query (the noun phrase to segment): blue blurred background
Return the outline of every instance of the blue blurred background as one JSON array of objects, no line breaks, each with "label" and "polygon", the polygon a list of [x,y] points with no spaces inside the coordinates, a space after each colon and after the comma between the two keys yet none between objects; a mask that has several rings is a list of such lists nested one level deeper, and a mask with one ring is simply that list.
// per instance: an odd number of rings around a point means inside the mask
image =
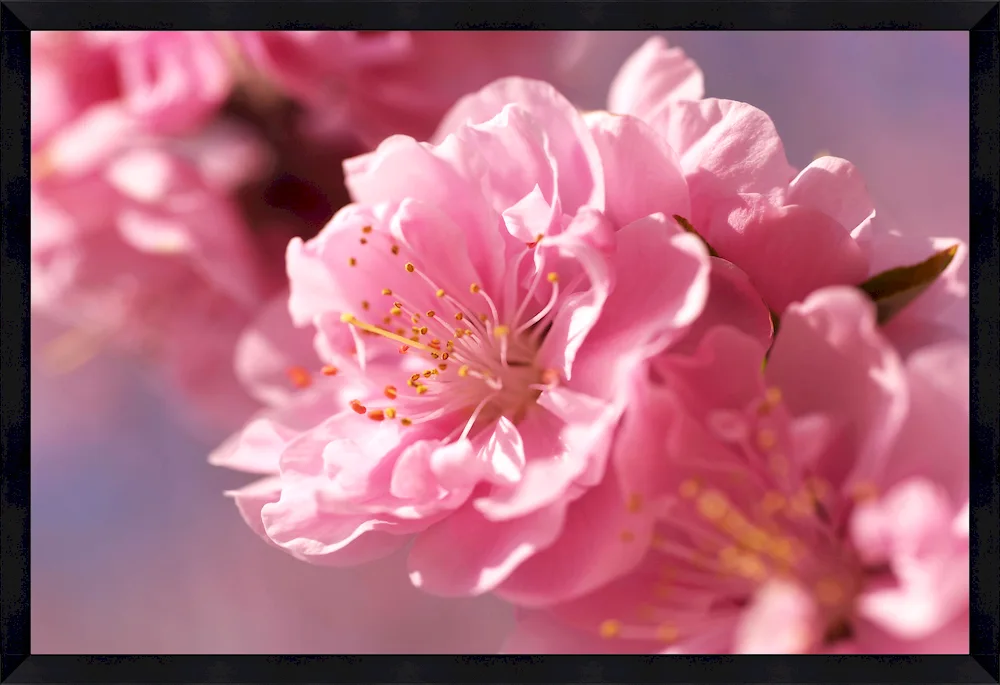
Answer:
[{"label": "blue blurred background", "polygon": [[[31,397],[32,483],[32,653],[324,653],[495,652],[511,622],[510,609],[493,599],[443,600],[423,595],[409,586],[400,555],[357,569],[327,569],[300,563],[261,542],[245,525],[221,491],[248,482],[249,478],[207,466],[204,457],[221,435],[194,434],[178,415],[178,400],[149,385],[135,365],[123,359],[103,355],[69,376],[50,376],[33,361]],[[771,114],[793,165],[804,166],[820,151],[852,160],[861,170],[878,205],[906,232],[968,240],[968,63],[968,33],[839,32],[779,33],[667,32],[668,41],[687,50],[705,72],[707,95],[746,101]],[[592,50],[567,92],[584,108],[600,108],[617,67],[650,32],[606,32],[595,35]],[[45,321],[32,321],[32,348],[55,332]]]}]

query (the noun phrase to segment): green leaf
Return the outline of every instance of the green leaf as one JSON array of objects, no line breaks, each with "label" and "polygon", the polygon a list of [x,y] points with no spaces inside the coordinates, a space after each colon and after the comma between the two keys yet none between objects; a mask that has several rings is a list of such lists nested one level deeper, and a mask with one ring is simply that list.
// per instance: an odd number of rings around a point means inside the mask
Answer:
[{"label": "green leaf", "polygon": [[877,306],[877,319],[880,326],[886,323],[920,295],[947,269],[957,252],[958,244],[932,255],[920,263],[888,270],[874,276],[857,286],[868,295]]},{"label": "green leaf", "polygon": [[718,257],[720,256],[708,242],[697,232],[689,221],[680,215],[672,215],[675,220],[685,231],[694,235],[700,239],[706,247],[711,257]]}]

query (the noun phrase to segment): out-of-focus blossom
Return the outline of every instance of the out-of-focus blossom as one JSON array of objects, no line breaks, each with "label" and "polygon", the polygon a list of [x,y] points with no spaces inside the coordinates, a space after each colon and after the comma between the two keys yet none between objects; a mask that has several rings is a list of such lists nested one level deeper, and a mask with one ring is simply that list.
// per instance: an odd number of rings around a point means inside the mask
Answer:
[{"label": "out-of-focus blossom", "polygon": [[[351,32],[258,35],[221,32],[74,32],[33,34],[32,125],[32,306],[79,329],[70,337],[89,349],[108,344],[152,354],[196,403],[227,420],[244,419],[253,406],[232,375],[231,354],[240,332],[266,301],[286,287],[282,255],[292,236],[311,236],[347,201],[340,161],[363,150],[370,141],[368,125],[380,122],[380,135],[394,131],[429,132],[453,99],[497,76],[536,65],[542,73],[551,74],[571,37],[542,41],[542,34],[498,34],[465,48],[456,77],[442,80],[432,69],[446,59],[453,38],[390,33],[378,39]],[[338,66],[363,106],[351,120],[334,123],[341,108],[321,80],[294,82],[275,73],[297,45],[308,52],[307,64]],[[314,137],[316,126],[324,127],[322,138]],[[471,33],[457,42],[473,44]],[[70,357],[85,358],[78,348]]]},{"label": "out-of-focus blossom", "polygon": [[[434,146],[396,135],[373,152],[345,163],[348,186],[357,202],[341,210],[316,238],[289,245],[290,313],[295,325],[315,325],[324,370],[314,381],[308,341],[280,331],[285,312],[275,311],[247,344],[254,350],[244,371],[276,407],[251,423],[213,456],[213,462],[272,476],[234,495],[250,526],[299,558],[326,563],[353,563],[386,554],[417,536],[409,555],[412,581],[431,592],[454,595],[496,590],[502,596],[530,597],[584,591],[614,576],[628,560],[610,559],[598,568],[574,570],[575,549],[596,532],[581,513],[621,509],[605,475],[610,440],[629,397],[626,379],[639,362],[675,342],[703,309],[709,279],[708,256],[702,243],[662,213],[648,213],[648,193],[664,191],[678,213],[687,205],[684,182],[665,149],[648,153],[665,175],[644,191],[606,183],[604,169],[635,150],[611,138],[598,145],[583,118],[552,86],[536,81],[505,78],[459,103],[452,133]],[[287,372],[308,394],[287,398]],[[554,589],[553,578],[577,576]]]},{"label": "out-of-focus blossom", "polygon": [[507,649],[516,652],[825,653],[961,653],[968,650],[969,551],[968,416],[968,350],[954,341],[926,347],[903,360],[876,326],[874,306],[856,290],[830,287],[788,308],[764,373],[760,372],[765,349],[756,341],[726,326],[710,331],[693,357],[664,356],[657,365],[660,383],[638,388],[625,418],[612,459],[626,497],[634,502],[635,521],[622,523],[618,546],[594,547],[590,554],[603,559],[640,544],[645,554],[631,573],[585,597],[525,614]]},{"label": "out-of-focus blossom", "polygon": [[277,86],[305,104],[315,133],[348,132],[372,147],[391,134],[406,134],[422,140],[430,136],[442,117],[457,99],[496,79],[509,76],[554,79],[569,70],[585,44],[587,34],[571,32],[387,31],[271,31],[267,32],[239,32],[231,34],[242,47],[250,62]]}]

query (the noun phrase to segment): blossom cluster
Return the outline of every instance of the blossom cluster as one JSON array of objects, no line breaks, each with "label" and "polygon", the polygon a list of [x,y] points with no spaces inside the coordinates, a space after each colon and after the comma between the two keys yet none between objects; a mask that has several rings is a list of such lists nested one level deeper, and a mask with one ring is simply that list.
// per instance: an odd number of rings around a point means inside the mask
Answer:
[{"label": "blossom cluster", "polygon": [[[188,363],[209,345],[192,316],[239,318],[232,373],[262,409],[210,455],[211,463],[261,476],[230,494],[247,524],[267,542],[304,561],[330,565],[360,564],[407,547],[410,579],[419,588],[445,597],[493,593],[518,607],[518,625],[505,647],[508,652],[745,653],[965,652],[969,644],[968,342],[942,322],[939,311],[965,294],[956,274],[965,246],[916,244],[878,213],[858,169],[847,160],[823,155],[801,170],[790,165],[772,119],[748,103],[705,97],[703,72],[682,50],[653,37],[624,63],[611,86],[605,111],[581,111],[548,82],[523,75],[482,79],[488,68],[472,68],[465,94],[443,113],[424,106],[422,78],[439,65],[406,66],[382,91],[363,84],[352,99],[354,60],[394,60],[418,39],[391,33],[371,49],[357,36],[259,34],[219,43],[303,105],[302,135],[329,141],[331,129],[356,127],[355,140],[374,149],[343,160],[344,204],[319,229],[280,231],[285,270],[264,283],[246,252],[259,247],[234,208],[220,205],[259,163],[256,148],[217,117],[188,148],[172,128],[216,110],[237,71],[214,66],[212,50],[92,37],[88,48],[112,61],[118,51],[138,48],[176,68],[170,88],[115,92],[71,115],[109,119],[114,136],[62,143],[76,128],[57,122],[39,144],[42,163],[36,211],[54,198],[104,193],[66,226],[53,219],[33,239],[61,304],[88,279],[129,276],[137,304],[128,315],[151,316],[163,300],[185,299],[173,351]],[[56,279],[68,240],[102,242],[63,280]],[[328,39],[352,58],[323,62]],[[143,297],[160,272],[174,284]],[[514,48],[538,72],[553,67]],[[192,289],[217,297],[202,308]],[[140,256],[123,269],[125,247]],[[176,266],[162,252],[185,254]]]}]

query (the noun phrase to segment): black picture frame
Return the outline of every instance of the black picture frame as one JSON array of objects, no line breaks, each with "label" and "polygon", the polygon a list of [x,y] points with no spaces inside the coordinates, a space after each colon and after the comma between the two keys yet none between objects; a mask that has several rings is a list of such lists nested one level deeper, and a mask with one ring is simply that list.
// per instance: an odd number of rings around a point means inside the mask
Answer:
[{"label": "black picture frame", "polygon": [[[3,221],[0,236],[0,449],[2,456],[0,488],[0,683],[72,682],[90,683],[213,682],[271,683],[298,682],[679,682],[702,683],[779,682],[998,683],[998,571],[1000,563],[997,457],[1000,446],[1000,363],[1000,280],[998,234],[1000,207],[1000,4],[995,1],[935,2],[920,1],[726,2],[379,2],[375,1],[284,3],[241,0],[202,2],[165,1],[103,2],[3,0],[0,4],[0,209]],[[971,653],[967,656],[649,656],[258,656],[63,656],[30,654],[29,407],[29,31],[44,29],[120,29],[453,29],[512,28],[526,29],[875,30],[970,30],[970,156],[971,456]]]}]

